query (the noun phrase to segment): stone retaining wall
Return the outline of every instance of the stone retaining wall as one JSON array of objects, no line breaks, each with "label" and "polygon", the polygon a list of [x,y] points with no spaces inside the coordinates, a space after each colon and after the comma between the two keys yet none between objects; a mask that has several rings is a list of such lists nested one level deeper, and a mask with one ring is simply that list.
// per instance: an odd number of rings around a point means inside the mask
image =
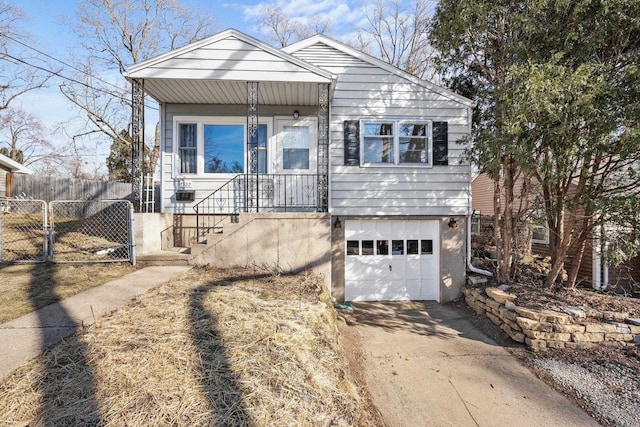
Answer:
[{"label": "stone retaining wall", "polygon": [[533,349],[560,348],[590,348],[596,345],[620,347],[640,343],[640,320],[631,318],[625,313],[600,311],[592,309],[587,310],[574,307],[562,307],[564,313],[550,310],[539,310],[517,306],[514,302],[516,296],[495,288],[486,288],[483,292],[477,289],[464,288],[463,293],[467,304],[479,314],[484,315],[503,330],[509,337],[518,342],[524,343]]}]

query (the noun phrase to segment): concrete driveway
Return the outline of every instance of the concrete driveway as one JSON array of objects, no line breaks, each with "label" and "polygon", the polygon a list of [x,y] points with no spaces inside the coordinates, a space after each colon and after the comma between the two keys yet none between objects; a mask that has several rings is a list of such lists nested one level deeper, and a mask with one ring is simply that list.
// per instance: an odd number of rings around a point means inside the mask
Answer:
[{"label": "concrete driveway", "polygon": [[365,359],[364,375],[375,404],[389,427],[440,426],[595,426],[600,425],[567,399],[535,377],[529,370],[518,363],[515,358],[477,329],[453,306],[427,302],[402,302],[398,303],[354,303],[354,315],[358,324],[349,328],[361,344]]}]

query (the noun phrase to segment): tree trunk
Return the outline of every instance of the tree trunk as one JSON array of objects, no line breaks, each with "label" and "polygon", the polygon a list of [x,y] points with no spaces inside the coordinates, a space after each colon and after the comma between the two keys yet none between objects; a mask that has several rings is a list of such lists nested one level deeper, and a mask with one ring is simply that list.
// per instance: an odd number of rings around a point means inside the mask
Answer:
[{"label": "tree trunk", "polygon": [[585,249],[586,245],[586,238],[581,238],[578,242],[576,246],[576,250],[574,256],[569,265],[568,280],[565,287],[571,289],[575,288],[578,274],[581,267]]}]

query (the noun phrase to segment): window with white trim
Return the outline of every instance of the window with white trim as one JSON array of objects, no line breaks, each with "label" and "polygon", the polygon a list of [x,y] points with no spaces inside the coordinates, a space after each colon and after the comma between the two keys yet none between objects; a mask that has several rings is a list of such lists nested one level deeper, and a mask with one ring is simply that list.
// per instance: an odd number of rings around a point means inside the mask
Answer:
[{"label": "window with white trim", "polygon": [[532,243],[547,244],[549,243],[549,230],[546,218],[543,212],[534,212],[531,218],[532,224]]},{"label": "window with white trim", "polygon": [[416,120],[362,120],[360,124],[361,128],[360,136],[361,152],[361,161],[363,165],[413,165],[432,166],[432,122]]},{"label": "window with white trim", "polygon": [[181,174],[196,174],[197,154],[197,123],[180,123],[178,127],[178,144],[179,166],[179,170]]},{"label": "window with white trim", "polygon": [[[242,117],[175,117],[174,122],[177,158],[176,172],[181,175],[220,174],[231,174],[244,173],[247,169],[246,161],[247,151],[246,118]],[[259,173],[266,173],[267,165],[267,124],[260,123],[256,135],[250,139],[249,148],[257,160],[256,165]]]}]

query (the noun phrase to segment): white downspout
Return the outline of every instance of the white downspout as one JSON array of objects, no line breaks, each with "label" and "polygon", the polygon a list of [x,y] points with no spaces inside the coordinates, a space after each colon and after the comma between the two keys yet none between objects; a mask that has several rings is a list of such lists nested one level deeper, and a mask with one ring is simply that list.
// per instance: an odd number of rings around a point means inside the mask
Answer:
[{"label": "white downspout", "polygon": [[468,215],[467,220],[467,267],[469,271],[479,274],[491,277],[494,276],[492,272],[478,268],[472,265],[471,236],[471,223],[472,215]]},{"label": "white downspout", "polygon": [[592,259],[593,257],[592,268],[592,275],[593,283],[592,287],[596,290],[602,290],[601,271],[601,264],[600,243],[599,239],[593,239],[593,251]]},{"label": "white downspout", "polygon": [[[602,266],[603,272],[603,284],[602,282],[601,290],[606,291],[609,285],[609,268],[608,263],[604,263]],[[608,244],[605,244],[603,248],[606,254],[608,251]],[[604,227],[603,225],[603,229],[604,231]]]},{"label": "white downspout", "polygon": [[[467,240],[467,269],[472,272],[490,277],[494,277],[492,272],[478,268],[472,265],[471,233],[471,222],[473,214],[472,203],[472,187],[471,180],[472,176],[471,167],[469,164],[469,180],[468,203],[469,214],[467,217],[467,234],[466,232]],[[467,107],[468,134],[470,135],[472,130],[472,107]]]}]

